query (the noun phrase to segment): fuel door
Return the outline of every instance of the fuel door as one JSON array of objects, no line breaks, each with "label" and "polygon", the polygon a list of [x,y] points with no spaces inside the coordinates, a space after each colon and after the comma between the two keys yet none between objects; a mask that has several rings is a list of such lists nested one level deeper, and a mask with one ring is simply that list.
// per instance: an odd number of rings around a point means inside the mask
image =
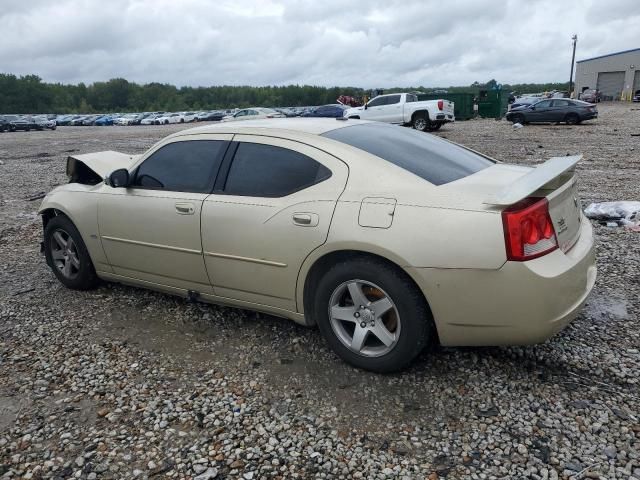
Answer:
[{"label": "fuel door", "polygon": [[360,226],[374,228],[388,228],[392,225],[396,204],[396,199],[392,198],[376,197],[365,197],[361,203],[358,222]]}]

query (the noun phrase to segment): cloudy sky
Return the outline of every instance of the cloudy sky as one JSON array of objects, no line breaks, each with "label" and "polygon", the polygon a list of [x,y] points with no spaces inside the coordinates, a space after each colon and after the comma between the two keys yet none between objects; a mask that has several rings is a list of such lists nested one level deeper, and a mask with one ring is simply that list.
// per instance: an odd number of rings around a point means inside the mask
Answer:
[{"label": "cloudy sky", "polygon": [[230,0],[25,0],[21,2],[3,1],[0,10],[0,73],[37,74],[45,80],[67,83],[90,82],[119,77],[142,83],[154,81],[193,86],[306,84],[372,87],[464,85],[493,78],[502,83],[568,81],[571,53],[571,34],[578,34],[577,59],[640,47],[640,2],[636,0],[551,1],[541,0],[351,0]]}]

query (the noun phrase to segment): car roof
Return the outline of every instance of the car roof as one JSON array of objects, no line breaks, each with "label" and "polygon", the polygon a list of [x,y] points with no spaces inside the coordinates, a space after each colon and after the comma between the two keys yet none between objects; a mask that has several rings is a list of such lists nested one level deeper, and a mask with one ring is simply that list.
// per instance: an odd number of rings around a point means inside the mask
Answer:
[{"label": "car roof", "polygon": [[242,133],[245,131],[256,129],[267,129],[274,133],[278,131],[283,131],[305,133],[315,135],[320,135],[329,131],[350,126],[357,124],[370,123],[369,121],[363,120],[338,120],[331,118],[276,118],[270,119],[249,120],[240,122],[226,122],[218,124],[202,126],[180,131],[174,135],[176,136],[213,133]]}]

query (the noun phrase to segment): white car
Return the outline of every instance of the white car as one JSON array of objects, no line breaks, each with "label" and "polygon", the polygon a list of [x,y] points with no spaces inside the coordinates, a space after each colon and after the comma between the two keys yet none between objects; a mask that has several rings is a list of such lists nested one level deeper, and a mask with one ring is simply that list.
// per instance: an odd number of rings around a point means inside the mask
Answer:
[{"label": "white car", "polygon": [[159,118],[164,116],[166,114],[153,114],[141,120],[140,124],[143,125],[154,125],[159,124],[158,119],[159,121]]},{"label": "white car", "polygon": [[115,119],[114,122],[115,125],[120,125],[122,126],[131,125],[134,120],[136,119],[137,115],[135,114],[129,114],[125,115]]},{"label": "white car", "polygon": [[156,119],[156,123],[161,125],[165,124],[185,123],[185,116],[181,113],[166,113]]},{"label": "white car", "polygon": [[270,118],[284,118],[285,115],[275,110],[269,108],[257,107],[252,108],[239,110],[239,111],[232,115],[227,116],[222,119],[223,122],[231,121],[244,120],[252,120]]},{"label": "white car", "polygon": [[197,113],[195,112],[182,112],[182,115],[184,119],[184,122],[189,123],[196,121],[197,115]]}]

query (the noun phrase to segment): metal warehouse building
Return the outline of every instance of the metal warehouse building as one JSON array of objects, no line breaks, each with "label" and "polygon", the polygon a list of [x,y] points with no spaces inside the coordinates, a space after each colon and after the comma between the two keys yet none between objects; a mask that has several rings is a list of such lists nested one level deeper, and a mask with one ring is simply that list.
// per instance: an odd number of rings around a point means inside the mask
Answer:
[{"label": "metal warehouse building", "polygon": [[628,50],[577,61],[576,63],[575,94],[576,98],[584,90],[588,88],[600,90],[602,100],[630,100],[636,90],[640,90],[640,48],[635,49]]}]

